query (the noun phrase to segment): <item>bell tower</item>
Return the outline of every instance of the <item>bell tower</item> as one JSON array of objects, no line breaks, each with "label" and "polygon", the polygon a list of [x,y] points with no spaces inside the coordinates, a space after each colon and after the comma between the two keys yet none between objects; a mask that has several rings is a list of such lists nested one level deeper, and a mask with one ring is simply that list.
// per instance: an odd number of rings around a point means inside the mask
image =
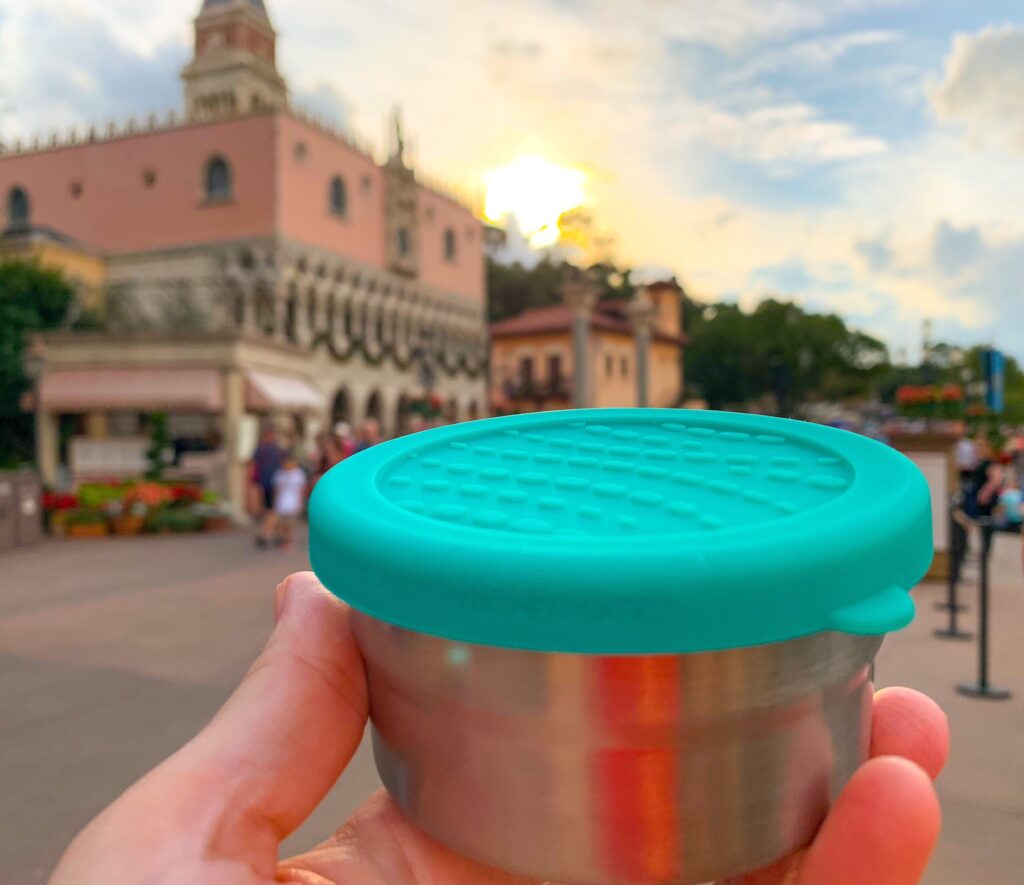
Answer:
[{"label": "bell tower", "polygon": [[186,114],[189,119],[207,119],[283,108],[287,103],[287,87],[276,66],[276,35],[263,0],[204,0],[195,24],[195,40],[194,57],[182,72],[185,94]]}]

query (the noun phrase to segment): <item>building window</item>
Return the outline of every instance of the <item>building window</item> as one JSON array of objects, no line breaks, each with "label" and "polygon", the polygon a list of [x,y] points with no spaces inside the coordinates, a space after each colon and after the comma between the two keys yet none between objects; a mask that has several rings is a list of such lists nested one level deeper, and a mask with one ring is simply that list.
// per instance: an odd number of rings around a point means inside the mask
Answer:
[{"label": "building window", "polygon": [[624,378],[628,377],[629,371],[629,361],[627,356],[621,356],[620,368],[621,376]]},{"label": "building window", "polygon": [[211,201],[220,201],[229,200],[232,196],[232,175],[229,163],[222,156],[215,156],[209,160],[206,169],[205,184],[206,198]]},{"label": "building window", "polygon": [[145,188],[151,189],[155,186],[157,179],[157,175],[154,169],[146,169],[143,173],[143,183]]},{"label": "building window", "polygon": [[605,359],[605,373],[606,377],[612,377],[614,370],[614,357],[610,354],[606,354]]},{"label": "building window", "polygon": [[456,236],[453,228],[447,228],[444,233],[444,255],[446,260],[450,262],[454,262],[456,257]]},{"label": "building window", "polygon": [[368,175],[363,175],[361,182],[361,186],[364,193],[369,193],[372,188],[372,178]]},{"label": "building window", "polygon": [[294,153],[295,159],[297,163],[303,163],[307,157],[308,153],[307,145],[303,142],[300,141],[295,144]]},{"label": "building window", "polygon": [[339,176],[334,176],[331,181],[329,191],[329,199],[330,213],[336,216],[344,218],[347,214],[347,190],[344,180]]},{"label": "building window", "polygon": [[404,257],[408,256],[411,251],[411,239],[408,229],[404,227],[400,227],[397,231],[397,247],[399,256]]},{"label": "building window", "polygon": [[520,381],[525,388],[531,387],[533,380],[533,358],[528,356],[520,358],[519,373]]},{"label": "building window", "polygon": [[76,180],[71,182],[70,187],[70,192],[73,199],[78,199],[82,196],[83,190],[82,182]]},{"label": "building window", "polygon": [[26,192],[20,187],[14,187],[8,192],[7,207],[8,226],[13,229],[22,228],[29,226],[31,212],[29,198]]},{"label": "building window", "polygon": [[552,387],[558,387],[562,381],[562,366],[560,354],[551,354],[548,358],[548,378]]}]

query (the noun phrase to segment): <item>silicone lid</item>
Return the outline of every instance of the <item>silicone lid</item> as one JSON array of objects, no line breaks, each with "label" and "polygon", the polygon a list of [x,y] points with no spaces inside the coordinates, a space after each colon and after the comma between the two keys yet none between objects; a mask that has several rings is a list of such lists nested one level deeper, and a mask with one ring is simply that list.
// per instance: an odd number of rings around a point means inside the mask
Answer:
[{"label": "silicone lid", "polygon": [[932,559],[930,500],[924,476],[903,454],[867,438],[833,428],[777,418],[705,411],[616,409],[537,413],[462,423],[392,440],[343,461],[320,479],[310,501],[310,554],[314,570],[328,589],[368,615],[409,629],[461,641],[535,650],[595,653],[691,652],[769,643],[829,630],[873,635],[904,627],[915,611],[908,591],[922,578]]}]

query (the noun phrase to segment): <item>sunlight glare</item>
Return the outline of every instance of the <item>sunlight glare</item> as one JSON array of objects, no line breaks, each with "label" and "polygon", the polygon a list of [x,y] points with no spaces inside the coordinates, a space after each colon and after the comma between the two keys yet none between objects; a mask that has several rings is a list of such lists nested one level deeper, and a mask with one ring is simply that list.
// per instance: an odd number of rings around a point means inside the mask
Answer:
[{"label": "sunlight glare", "polygon": [[559,237],[558,221],[563,214],[582,205],[586,200],[585,184],[587,176],[582,170],[562,166],[538,156],[524,155],[507,165],[490,171],[484,175],[486,190],[485,214],[490,221],[497,223],[514,216],[520,229],[534,248],[542,248],[555,244]]}]

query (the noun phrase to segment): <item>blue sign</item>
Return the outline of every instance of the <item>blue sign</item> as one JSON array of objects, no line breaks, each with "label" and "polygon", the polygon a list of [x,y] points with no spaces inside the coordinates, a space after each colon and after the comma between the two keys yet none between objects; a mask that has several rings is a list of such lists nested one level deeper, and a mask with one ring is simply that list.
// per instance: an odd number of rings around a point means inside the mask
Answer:
[{"label": "blue sign", "polygon": [[1005,375],[1005,362],[1003,354],[999,350],[989,349],[982,354],[982,361],[985,379],[985,403],[988,409],[1000,415],[1004,409]]}]

